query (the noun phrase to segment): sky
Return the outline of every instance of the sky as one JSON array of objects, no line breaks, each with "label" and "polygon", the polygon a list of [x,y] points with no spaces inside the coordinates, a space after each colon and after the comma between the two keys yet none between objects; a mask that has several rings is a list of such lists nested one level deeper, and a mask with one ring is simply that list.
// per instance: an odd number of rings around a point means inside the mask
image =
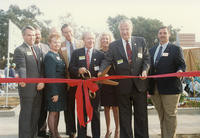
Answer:
[{"label": "sky", "polygon": [[0,9],[7,10],[10,4],[17,4],[21,8],[26,8],[31,5],[36,5],[44,14],[44,18],[47,19],[53,20],[53,26],[58,26],[58,17],[66,15],[69,13],[71,14],[76,24],[80,26],[82,25],[90,28],[94,31],[98,32],[102,32],[108,30],[108,26],[106,21],[109,16],[114,17],[120,14],[124,15],[128,17],[136,17],[141,16],[146,18],[157,19],[161,21],[166,25],[171,25],[176,28],[180,28],[182,33],[196,33],[196,41],[200,41],[200,0],[139,0],[0,0]]}]

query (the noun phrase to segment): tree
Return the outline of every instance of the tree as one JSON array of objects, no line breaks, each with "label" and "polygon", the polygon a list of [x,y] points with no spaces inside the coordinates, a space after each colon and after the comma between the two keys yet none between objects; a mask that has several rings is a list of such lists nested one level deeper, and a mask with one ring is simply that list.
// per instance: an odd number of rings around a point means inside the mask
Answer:
[{"label": "tree", "polygon": [[87,31],[91,31],[91,28],[87,27],[80,25],[82,26],[77,25],[75,21],[74,20],[74,19],[70,13],[68,13],[64,16],[60,16],[59,19],[59,23],[61,27],[63,24],[69,24],[73,29],[75,38],[80,39],[81,39],[82,35],[83,32]]},{"label": "tree", "polygon": [[[162,22],[156,19],[145,18],[143,17],[139,17],[135,18],[133,17],[129,19],[132,21],[133,25],[133,31],[132,35],[137,36],[141,36],[145,38],[147,42],[147,44],[149,48],[155,45],[157,37],[158,30],[163,24]],[[122,15],[118,15],[114,17],[108,17],[107,21],[109,28],[110,31],[112,32],[115,39],[119,39],[120,38],[120,34],[118,28],[118,27],[120,20],[124,19],[128,19],[126,16]],[[169,27],[171,31],[171,36],[170,41],[174,42],[176,39],[176,35],[177,31],[180,31],[180,29],[175,29],[170,25]]]},{"label": "tree", "polygon": [[0,58],[4,56],[7,56],[8,37],[8,21],[9,19],[14,23],[21,29],[25,26],[30,25],[34,26],[32,27],[37,27],[41,28],[42,34],[44,39],[42,40],[45,41],[46,43],[49,30],[48,25],[52,22],[48,21],[38,20],[38,17],[42,16],[43,14],[39,9],[39,8],[34,5],[31,6],[26,9],[21,9],[16,5],[10,5],[9,9],[7,11],[1,10],[0,11],[0,49],[1,47],[0,54]]}]

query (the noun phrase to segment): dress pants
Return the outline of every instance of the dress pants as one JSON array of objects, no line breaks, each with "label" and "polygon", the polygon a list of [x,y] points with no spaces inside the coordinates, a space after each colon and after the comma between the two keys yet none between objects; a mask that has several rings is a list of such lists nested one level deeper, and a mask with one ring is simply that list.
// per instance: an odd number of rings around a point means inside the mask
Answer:
[{"label": "dress pants", "polygon": [[161,138],[176,138],[177,119],[177,108],[180,97],[180,94],[164,95],[158,93],[158,90],[156,85],[155,88],[154,95],[151,96],[152,101],[158,113],[160,122],[161,132]]},{"label": "dress pants", "polygon": [[131,93],[123,95],[124,94],[118,94],[117,97],[118,97],[119,109],[120,128],[120,138],[133,138],[132,125],[132,106],[134,109],[134,134],[135,138],[149,138],[148,130],[148,126],[147,107],[147,93],[145,92],[140,92],[136,89],[135,85],[133,85]]},{"label": "dress pants", "polygon": [[75,98],[76,88],[78,87],[70,87],[69,90],[66,95],[67,97],[66,96],[67,100],[66,102],[67,104],[67,108],[64,112],[66,127],[66,134],[68,135],[76,133],[76,128],[75,113]]},{"label": "dress pants", "polygon": [[[92,138],[100,138],[100,114],[99,110],[100,104],[100,93],[98,90],[96,93],[96,97],[95,99],[91,99],[90,97],[90,99],[93,109],[93,117],[91,121],[91,122]],[[81,126],[81,128],[78,122],[78,137],[76,138],[86,138],[87,134],[87,124],[86,127]],[[84,103],[83,105],[84,107],[84,118],[86,123],[87,121],[87,119],[85,106],[85,102],[83,99]],[[83,97],[85,100],[84,96]]]},{"label": "dress pants", "polygon": [[19,116],[19,138],[35,138],[37,136],[38,120],[40,115],[41,101],[42,95],[41,97],[41,92],[37,92],[36,90],[36,94],[37,93],[35,97],[26,97],[20,96],[20,106],[21,108]]},{"label": "dress pants", "polygon": [[42,93],[42,97],[41,106],[40,115],[38,123],[38,134],[41,133],[42,133],[46,134],[47,124],[47,110],[46,105],[45,94],[45,90],[43,90]]}]

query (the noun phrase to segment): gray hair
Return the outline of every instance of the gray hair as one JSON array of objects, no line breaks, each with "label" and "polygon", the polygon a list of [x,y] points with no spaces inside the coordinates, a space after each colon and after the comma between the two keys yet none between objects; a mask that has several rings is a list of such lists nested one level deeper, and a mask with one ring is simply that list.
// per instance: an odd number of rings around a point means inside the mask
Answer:
[{"label": "gray hair", "polygon": [[30,26],[25,26],[22,30],[22,35],[25,35],[25,31],[28,29],[34,31],[35,31],[34,27],[33,27],[29,25]]},{"label": "gray hair", "polygon": [[82,40],[84,40],[86,35],[94,35],[92,36],[96,37],[94,33],[92,32],[83,32],[82,36]]},{"label": "gray hair", "polygon": [[130,25],[131,28],[133,28],[133,25],[131,20],[129,19],[123,19],[119,22],[118,29],[120,29],[120,26],[125,23]]}]

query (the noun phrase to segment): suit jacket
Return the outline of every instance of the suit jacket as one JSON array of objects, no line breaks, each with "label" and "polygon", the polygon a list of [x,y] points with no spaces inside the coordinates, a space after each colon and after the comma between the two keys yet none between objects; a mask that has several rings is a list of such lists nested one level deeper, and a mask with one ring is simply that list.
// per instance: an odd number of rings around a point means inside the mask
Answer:
[{"label": "suit jacket", "polygon": [[39,47],[41,50],[43,54],[43,57],[45,57],[45,56],[48,52],[50,50],[49,46],[43,43],[38,43],[40,44],[36,46],[40,46]]},{"label": "suit jacket", "polygon": [[[85,48],[82,48],[75,50],[72,55],[70,64],[69,65],[69,71],[71,76],[73,76],[73,78],[80,78],[79,71],[78,73],[79,68],[83,67],[87,68],[86,57],[85,52]],[[93,49],[92,54],[91,60],[90,62],[90,66],[89,70],[92,76],[93,77],[97,77],[97,74],[99,70],[99,67],[101,63],[104,58],[104,56],[103,52],[99,51],[95,49]]]},{"label": "suit jacket", "polygon": [[[137,37],[133,36],[131,39],[132,51],[132,59],[133,63],[130,65],[128,62],[125,51],[123,46],[122,39],[118,40],[115,41],[110,44],[108,52],[106,54],[105,59],[101,65],[100,70],[101,73],[106,67],[112,63],[113,63],[115,70],[116,75],[132,75],[137,76],[141,74],[143,70],[144,71],[149,71],[150,63],[150,57],[148,49],[146,45],[145,39],[141,37]],[[118,89],[118,94],[131,94],[132,86],[134,83],[138,91],[143,92],[147,90],[147,84],[148,86],[147,80],[135,79],[124,79],[120,80],[116,80],[119,81]]]},{"label": "suit jacket", "polygon": [[[66,65],[66,70],[67,78],[69,78],[69,76],[70,78],[68,69],[69,67],[69,63],[67,49],[66,47],[65,49],[66,45],[66,39],[63,43],[62,41],[61,47],[59,51],[59,53],[64,60],[64,61]],[[77,50],[78,49],[82,47],[83,47],[83,41],[79,40],[74,39],[76,40],[74,40],[75,44]]]},{"label": "suit jacket", "polygon": [[[185,71],[186,67],[185,60],[184,62],[183,52],[180,46],[177,46],[173,44],[169,43],[166,48],[164,52],[165,54],[162,55],[157,64],[157,66],[154,66],[154,55],[156,50],[158,46],[154,46],[154,47],[150,49],[151,61],[150,75],[164,74],[169,73],[174,73],[178,71],[179,70]],[[179,78],[175,77],[169,77],[167,78],[162,78],[150,79],[149,84],[150,82],[150,86],[149,93],[152,94],[154,93],[155,83],[157,84],[158,90],[160,94],[177,94],[181,92],[182,92],[182,84]]]},{"label": "suit jacket", "polygon": [[[38,47],[34,46],[33,47],[37,57],[38,65],[33,55],[31,50],[27,44],[23,43],[23,44],[15,49],[14,54],[14,61],[16,64],[16,70],[18,73],[20,78],[39,78],[43,76],[42,64],[43,60],[43,55],[41,51]],[[36,96],[36,84],[30,84],[30,83],[25,85],[27,86],[23,88],[19,86],[19,94],[24,97],[32,97]]]}]

